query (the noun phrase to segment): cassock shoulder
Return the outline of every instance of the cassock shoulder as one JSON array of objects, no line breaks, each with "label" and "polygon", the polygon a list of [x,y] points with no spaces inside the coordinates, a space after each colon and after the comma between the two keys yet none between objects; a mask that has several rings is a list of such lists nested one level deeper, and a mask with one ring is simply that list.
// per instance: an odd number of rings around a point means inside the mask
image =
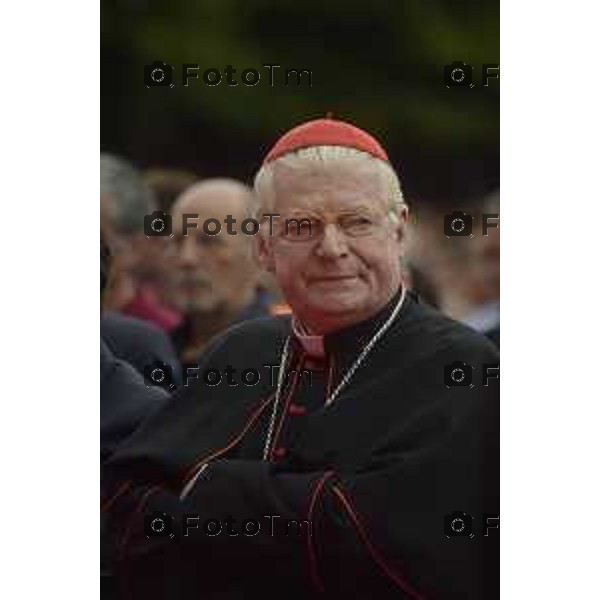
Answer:
[{"label": "cassock shoulder", "polygon": [[[104,468],[106,481],[128,477],[140,480],[156,480],[180,482],[187,469],[200,457],[212,455],[217,450],[222,453],[231,446],[239,434],[252,426],[260,416],[273,391],[265,364],[278,364],[283,341],[289,332],[289,318],[277,316],[255,319],[232,326],[215,339],[203,354],[196,368],[186,370],[183,386],[174,393],[170,402],[148,420],[122,445]],[[247,369],[256,369],[260,374],[260,383],[252,386],[240,383],[240,373]],[[211,384],[205,376],[212,369],[220,372],[219,384]],[[234,384],[227,383],[227,368],[234,368]],[[139,386],[145,390],[143,382]]]},{"label": "cassock shoulder", "polygon": [[267,316],[250,319],[233,325],[224,331],[215,341],[215,346],[221,349],[236,343],[242,340],[245,347],[250,348],[257,347],[264,348],[265,342],[270,343],[279,341],[285,338],[290,333],[291,319],[288,315],[279,315],[277,316]]},{"label": "cassock shoulder", "polygon": [[[450,421],[462,420],[464,428],[474,427],[479,430],[486,427],[481,423],[496,420],[499,407],[499,355],[494,345],[484,336],[468,327],[449,318],[432,308],[411,298],[404,313],[392,329],[389,341],[382,340],[381,347],[386,349],[379,354],[378,386],[390,390],[389,394],[381,394],[387,398],[388,412],[381,411],[389,421],[399,423],[398,435],[405,435],[403,423],[417,415],[428,415],[434,437],[440,432],[436,427],[446,428]],[[423,431],[428,428],[421,424],[418,429]]]},{"label": "cassock shoulder", "polygon": [[393,330],[393,336],[395,343],[410,351],[416,358],[423,358],[444,355],[467,361],[468,357],[477,357],[478,361],[499,362],[499,355],[497,349],[493,343],[483,335],[467,326],[444,315],[424,302],[417,300],[411,295],[403,317],[397,323]]},{"label": "cassock shoulder", "polygon": [[222,369],[228,364],[237,369],[254,368],[260,368],[267,363],[278,363],[285,340],[291,330],[291,320],[289,316],[282,315],[255,318],[232,325],[214,339],[202,355],[199,363],[200,367],[206,367]]}]

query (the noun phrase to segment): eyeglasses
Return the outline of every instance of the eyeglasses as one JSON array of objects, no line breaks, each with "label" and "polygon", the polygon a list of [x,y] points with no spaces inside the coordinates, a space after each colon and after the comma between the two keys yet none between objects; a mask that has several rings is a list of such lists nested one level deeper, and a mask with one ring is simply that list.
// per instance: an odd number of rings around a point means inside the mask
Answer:
[{"label": "eyeglasses", "polygon": [[[317,219],[307,218],[298,218],[284,219],[282,223],[274,229],[274,235],[284,241],[292,243],[305,243],[318,240],[323,236],[327,223]],[[361,214],[341,215],[333,224],[346,236],[350,238],[365,238],[378,235],[383,229],[387,217]]]}]

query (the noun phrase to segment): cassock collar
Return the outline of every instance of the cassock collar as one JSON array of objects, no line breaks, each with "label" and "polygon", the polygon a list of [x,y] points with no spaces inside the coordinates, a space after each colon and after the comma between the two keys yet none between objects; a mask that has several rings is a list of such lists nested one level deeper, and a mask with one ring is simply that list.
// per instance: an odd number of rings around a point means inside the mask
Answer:
[{"label": "cassock collar", "polygon": [[350,353],[354,354],[366,345],[377,330],[388,318],[399,300],[402,287],[396,293],[383,309],[370,318],[366,320],[348,327],[326,335],[319,335],[309,334],[304,325],[296,318],[292,316],[292,328],[295,339],[309,357],[317,359],[323,358],[328,354]]},{"label": "cassock collar", "polygon": [[309,334],[303,324],[293,316],[292,319],[292,327],[294,336],[299,343],[306,354],[311,358],[315,358],[319,359],[325,357],[324,336],[321,335]]}]

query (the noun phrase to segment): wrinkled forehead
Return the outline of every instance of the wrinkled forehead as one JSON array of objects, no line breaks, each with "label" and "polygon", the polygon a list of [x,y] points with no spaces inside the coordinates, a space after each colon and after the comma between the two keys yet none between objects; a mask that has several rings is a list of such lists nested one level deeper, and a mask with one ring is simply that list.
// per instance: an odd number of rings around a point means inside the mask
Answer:
[{"label": "wrinkled forehead", "polygon": [[199,215],[203,218],[215,218],[222,220],[228,215],[243,219],[250,209],[250,194],[244,191],[233,187],[211,185],[206,186],[188,190],[178,198],[171,212],[172,216],[180,218],[184,214],[194,213]]},{"label": "wrinkled forehead", "polygon": [[357,209],[365,209],[377,212],[386,211],[392,191],[380,165],[373,160],[366,160],[359,158],[350,158],[330,161],[319,161],[307,159],[296,159],[292,161],[277,161],[273,166],[273,187],[275,202],[275,211],[280,212],[296,212],[305,210],[318,213],[334,213]]}]

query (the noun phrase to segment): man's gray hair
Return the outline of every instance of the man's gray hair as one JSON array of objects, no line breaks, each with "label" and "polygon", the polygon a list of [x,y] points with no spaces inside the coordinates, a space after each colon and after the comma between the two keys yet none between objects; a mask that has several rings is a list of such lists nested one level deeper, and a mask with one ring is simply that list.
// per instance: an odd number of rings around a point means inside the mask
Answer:
[{"label": "man's gray hair", "polygon": [[134,166],[127,161],[114,155],[101,153],[101,193],[111,197],[107,201],[112,202],[115,228],[122,234],[132,234],[142,230],[144,216],[157,209],[156,199],[153,191],[143,180],[140,174]]},{"label": "man's gray hair", "polygon": [[275,167],[279,164],[286,164],[293,165],[296,161],[312,160],[324,163],[341,160],[358,160],[371,161],[377,165],[389,186],[388,208],[390,216],[395,217],[395,211],[401,206],[405,205],[399,179],[393,167],[387,162],[375,157],[368,153],[354,148],[339,146],[330,146],[324,145],[304,148],[286,154],[261,167],[254,180],[254,189],[257,197],[261,204],[261,208],[268,204],[271,209],[274,205],[274,194],[273,183]]}]

